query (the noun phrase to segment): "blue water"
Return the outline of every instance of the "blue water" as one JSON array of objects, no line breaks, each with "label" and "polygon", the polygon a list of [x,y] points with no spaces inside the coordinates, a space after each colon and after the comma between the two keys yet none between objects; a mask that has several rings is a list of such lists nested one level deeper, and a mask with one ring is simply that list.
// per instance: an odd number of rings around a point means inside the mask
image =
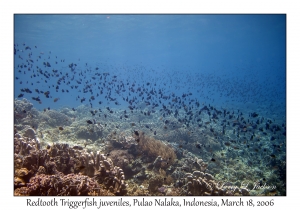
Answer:
[{"label": "blue water", "polygon": [[[14,42],[19,50],[15,59],[15,75],[24,81],[21,85],[15,79],[15,99],[20,93],[20,89],[26,87],[46,89],[50,85],[55,84],[56,80],[38,83],[34,83],[38,78],[29,78],[32,74],[18,74],[17,65],[25,61],[17,58],[18,54],[25,60],[29,52],[23,49],[30,45],[33,59],[40,55],[42,59],[34,60],[33,66],[40,65],[44,60],[52,64],[48,70],[56,69],[65,72],[69,70],[68,66],[71,62],[77,64],[77,71],[86,69],[85,63],[92,70],[99,66],[100,72],[108,72],[118,75],[118,79],[129,78],[137,83],[142,83],[151,78],[158,83],[168,83],[166,87],[170,92],[191,91],[194,97],[205,103],[212,102],[218,106],[242,108],[247,104],[244,109],[257,109],[268,112],[272,107],[272,112],[284,116],[286,105],[286,15],[14,15]],[[43,99],[42,105],[33,101],[34,105],[41,109],[47,106],[57,108],[64,105],[76,106],[81,103],[73,99],[79,94],[75,90],[66,95],[60,91],[52,93],[53,98],[60,97],[59,101],[55,103],[51,100]],[[87,78],[95,73],[94,71],[86,74]],[[68,88],[61,84],[61,89]],[[145,80],[140,79],[142,73]],[[61,63],[61,58],[66,61]],[[174,88],[180,86],[180,90]],[[77,72],[76,78],[80,77]],[[24,83],[28,80],[29,84]]]}]

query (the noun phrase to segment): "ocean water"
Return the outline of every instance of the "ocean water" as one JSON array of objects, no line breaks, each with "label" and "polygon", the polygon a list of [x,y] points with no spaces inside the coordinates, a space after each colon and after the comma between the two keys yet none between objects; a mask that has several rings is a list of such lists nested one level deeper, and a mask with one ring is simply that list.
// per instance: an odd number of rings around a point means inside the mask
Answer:
[{"label": "ocean water", "polygon": [[[160,184],[158,189],[149,191],[151,195],[160,195],[162,187],[178,187],[178,180],[183,179],[176,171],[185,169],[184,173],[191,173],[196,170],[211,174],[215,180],[241,186],[241,183],[251,183],[251,195],[285,195],[286,149],[286,15],[113,15],[14,15],[14,95],[15,101],[14,122],[18,132],[23,133],[31,126],[44,147],[56,143],[67,143],[71,145],[81,145],[90,151],[98,151],[108,154],[126,153],[128,160],[134,162],[139,158],[143,164],[138,168],[124,170],[126,181],[134,183],[138,186],[149,184],[149,177],[137,178],[143,168],[151,173],[152,177],[159,176],[172,179],[169,183]],[[138,138],[141,133],[166,145],[173,150],[177,157],[171,158],[152,151],[138,144],[147,144]],[[148,168],[156,159],[159,154],[163,159],[158,171]],[[254,184],[276,186],[276,190],[264,189],[253,189]],[[207,167],[190,166],[200,159]],[[127,140],[133,138],[133,145],[125,145],[121,139]],[[120,166],[125,164],[112,157],[113,164]],[[135,195],[132,190],[128,190],[128,195]]]}]

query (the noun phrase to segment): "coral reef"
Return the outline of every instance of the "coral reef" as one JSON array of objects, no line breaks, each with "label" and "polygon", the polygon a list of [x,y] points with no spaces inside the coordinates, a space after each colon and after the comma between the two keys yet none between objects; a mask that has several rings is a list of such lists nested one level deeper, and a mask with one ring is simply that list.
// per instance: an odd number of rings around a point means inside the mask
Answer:
[{"label": "coral reef", "polygon": [[230,185],[227,187],[214,180],[214,178],[211,174],[205,173],[199,171],[195,171],[192,173],[187,173],[186,176],[185,180],[186,184],[183,187],[183,194],[186,195],[200,196],[207,195],[224,196],[224,195],[228,196],[239,195],[249,195],[249,191],[247,189],[243,188],[238,188],[240,187]]},{"label": "coral reef", "polygon": [[[15,195],[125,195],[146,196],[153,195],[157,196],[216,195],[277,195],[285,194],[285,185],[281,180],[285,180],[285,163],[274,157],[261,154],[261,158],[266,157],[273,169],[263,171],[254,160],[241,157],[246,155],[253,157],[251,153],[241,150],[241,145],[237,146],[235,136],[228,132],[231,137],[215,135],[220,131],[213,121],[204,120],[199,128],[178,127],[178,122],[171,117],[169,122],[161,122],[160,118],[153,117],[151,124],[145,117],[137,118],[142,121],[136,124],[131,117],[130,124],[126,121],[119,123],[117,115],[113,115],[102,118],[96,115],[92,118],[88,117],[91,109],[87,106],[81,106],[75,110],[66,107],[58,111],[50,110],[37,111],[27,99],[15,100],[14,151],[14,183]],[[248,189],[253,188],[253,183],[265,183],[267,179],[270,183],[277,183],[277,190],[248,190],[240,184],[244,182],[249,182]],[[272,154],[281,148],[281,144],[272,151],[266,147],[266,151]],[[82,181],[74,183],[67,180],[72,176]],[[43,182],[40,187],[36,186],[38,180]],[[239,142],[246,146],[245,141],[241,138]],[[74,185],[73,187],[62,186],[65,184]],[[48,189],[55,185],[54,190]],[[86,121],[93,120],[92,124]],[[137,115],[131,111],[132,116]],[[254,141],[258,141],[259,135]],[[157,125],[152,124],[157,121]],[[213,132],[208,131],[213,128]]]},{"label": "coral reef", "polygon": [[21,130],[25,128],[24,126],[28,125],[36,129],[45,123],[50,127],[67,126],[71,125],[72,121],[70,117],[65,114],[58,111],[45,109],[43,112],[40,112],[34,108],[33,109],[33,104],[28,101],[28,100],[24,98],[21,100],[15,100],[14,103],[14,119],[15,123],[19,130]]},{"label": "coral reef", "polygon": [[14,121],[16,128],[17,126],[19,131],[20,130],[24,129],[26,125],[28,125],[34,128],[37,128],[39,125],[39,121],[37,117],[38,117],[39,113],[34,107],[33,109],[33,104],[28,101],[28,100],[24,98],[21,100],[15,100],[14,103]]},{"label": "coral reef", "polygon": [[[163,186],[164,181],[162,177],[160,176],[155,176],[151,177],[149,181],[149,185],[148,189],[151,194],[154,194],[159,192],[159,190],[158,189]],[[160,192],[162,191],[161,189]]]},{"label": "coral reef", "polygon": [[117,149],[119,150],[112,150],[110,153],[110,157],[114,164],[122,168],[127,178],[130,178],[137,174],[141,171],[143,167],[142,162],[138,159],[134,158],[134,156],[127,151],[129,150],[121,150]]},{"label": "coral reef", "polygon": [[29,126],[25,126],[24,130],[23,128],[24,137],[28,137],[29,138],[37,140],[35,139],[37,139],[37,135],[34,129],[33,129]]},{"label": "coral reef", "polygon": [[94,141],[98,139],[103,136],[103,130],[100,126],[96,125],[93,125],[88,127],[84,126],[78,126],[76,130],[76,135],[78,138],[85,139],[90,139]]},{"label": "coral reef", "polygon": [[[14,149],[15,153],[14,157],[15,165],[15,195],[86,195],[96,188],[107,190],[115,195],[126,195],[127,191],[127,185],[125,182],[125,176],[123,170],[119,167],[113,165],[112,161],[103,154],[98,151],[94,154],[93,152],[88,152],[79,146],[73,146],[72,148],[67,144],[53,144],[52,146],[48,145],[46,149],[40,149],[40,145],[38,140],[27,137],[23,137],[19,133],[15,133],[14,142]],[[78,178],[79,181],[73,183],[73,178]],[[50,186],[55,186],[55,189],[50,190]],[[69,185],[74,185],[74,187],[68,188]],[[27,189],[24,189],[25,185],[27,185]],[[44,183],[40,183],[42,179]]]},{"label": "coral reef", "polygon": [[71,118],[64,114],[54,110],[48,110],[44,113],[50,117],[50,120],[48,122],[49,125],[53,127],[62,126],[66,126],[71,125],[72,121],[71,122]]},{"label": "coral reef", "polygon": [[169,165],[173,164],[176,158],[177,158],[174,149],[170,146],[166,145],[162,142],[158,140],[157,140],[150,136],[146,136],[143,132],[140,131],[138,137],[136,134],[135,136],[136,140],[138,143],[138,150],[143,152],[145,156],[146,156],[153,159],[153,160],[159,156],[168,163],[166,166]]},{"label": "coral reef", "polygon": [[14,112],[16,117],[21,118],[23,116],[25,116],[28,111],[29,111],[33,108],[33,104],[29,102],[26,98],[21,99],[23,100],[14,100]]},{"label": "coral reef", "polygon": [[57,173],[56,175],[52,175],[40,174],[36,175],[30,179],[29,183],[27,183],[27,187],[22,187],[15,190],[15,195],[30,196],[87,196],[96,190],[100,188],[99,184],[93,179],[87,176],[82,175],[78,174],[73,174],[73,173],[65,175],[61,173]]}]

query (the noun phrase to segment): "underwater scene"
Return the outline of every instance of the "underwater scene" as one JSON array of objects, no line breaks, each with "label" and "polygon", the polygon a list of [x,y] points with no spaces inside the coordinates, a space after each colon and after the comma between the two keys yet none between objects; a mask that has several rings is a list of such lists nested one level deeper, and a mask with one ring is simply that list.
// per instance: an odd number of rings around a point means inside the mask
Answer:
[{"label": "underwater scene", "polygon": [[15,14],[14,19],[14,44],[13,49],[14,65],[14,196],[205,196],[286,196],[286,15],[189,15],[185,14],[171,15],[41,15]]}]

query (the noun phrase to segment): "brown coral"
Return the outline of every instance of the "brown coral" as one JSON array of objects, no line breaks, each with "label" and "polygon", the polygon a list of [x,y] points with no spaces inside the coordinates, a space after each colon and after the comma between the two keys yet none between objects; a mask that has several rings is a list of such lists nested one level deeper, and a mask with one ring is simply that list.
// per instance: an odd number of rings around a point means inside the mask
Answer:
[{"label": "brown coral", "polygon": [[164,143],[149,136],[145,136],[143,132],[139,132],[139,136],[135,136],[136,139],[138,139],[138,149],[140,150],[146,155],[154,159],[159,156],[163,158],[162,159],[167,161],[168,163],[169,164],[165,165],[167,167],[172,164],[173,164],[176,158],[176,155],[174,149],[170,146],[164,144]]},{"label": "brown coral", "polygon": [[79,195],[82,196],[86,196],[93,192],[100,187],[98,183],[93,179],[86,176],[77,174],[73,174],[63,175],[61,172],[56,175],[44,175],[46,174],[37,175],[31,178],[29,183],[27,183],[27,187],[21,187],[15,191],[15,195],[20,195],[41,196],[75,196]]},{"label": "brown coral", "polygon": [[163,180],[162,176],[158,176],[160,175],[152,177],[151,177],[149,181],[149,185],[148,189],[150,193],[155,194],[159,192],[158,189],[158,188],[162,186],[164,182],[164,178]]},{"label": "brown coral", "polygon": [[[127,191],[127,185],[125,182],[125,176],[123,170],[119,167],[114,166],[111,160],[99,152],[87,152],[78,146],[71,147],[67,144],[53,144],[52,146],[48,145],[46,149],[41,150],[36,144],[37,140],[24,137],[17,133],[15,135],[15,152],[14,156],[15,160],[15,195],[77,195],[100,194],[104,191],[99,192],[99,189],[105,189],[107,191],[102,195],[109,195],[113,194],[118,195],[126,195]],[[79,176],[80,180],[80,185],[74,188],[70,185],[78,185],[79,183],[74,183],[70,179]],[[90,177],[93,180],[87,181]],[[73,174],[80,172],[82,174]],[[99,188],[100,184],[104,184],[103,185]],[[97,183],[91,185],[89,183]]]}]

